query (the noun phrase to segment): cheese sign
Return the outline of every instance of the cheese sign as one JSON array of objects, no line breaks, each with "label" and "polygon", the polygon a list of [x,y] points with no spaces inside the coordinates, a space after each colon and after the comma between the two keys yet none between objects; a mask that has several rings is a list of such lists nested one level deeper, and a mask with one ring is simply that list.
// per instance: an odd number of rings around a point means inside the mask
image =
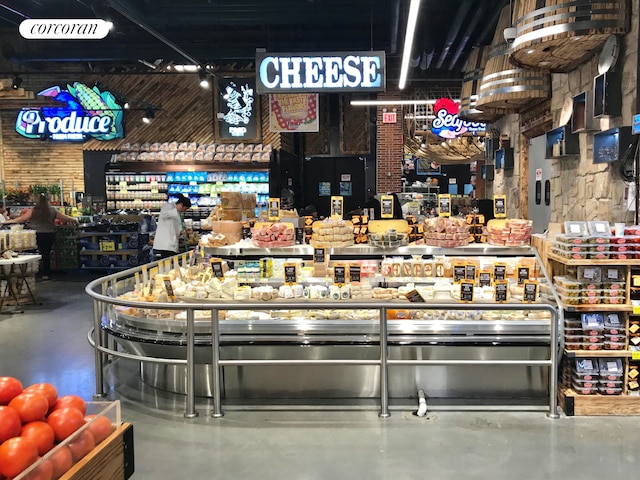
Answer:
[{"label": "cheese sign", "polygon": [[349,278],[351,282],[360,282],[361,280],[361,266],[358,264],[350,264],[349,269]]},{"label": "cheese sign", "polygon": [[450,217],[452,212],[451,209],[451,194],[438,194],[438,209],[440,217]]},{"label": "cheese sign", "polygon": [[508,292],[509,290],[508,281],[504,280],[496,280],[494,286],[494,299],[496,303],[503,303],[508,301]]},{"label": "cheese sign", "polygon": [[494,218],[506,218],[506,195],[494,195]]},{"label": "cheese sign", "polygon": [[268,203],[269,206],[268,211],[268,217],[270,221],[278,221],[280,218],[280,198],[269,198]]},{"label": "cheese sign", "polygon": [[163,280],[166,292],[170,300],[174,300],[175,298],[175,294],[171,282],[170,278],[166,278]]},{"label": "cheese sign", "polygon": [[326,261],[326,249],[323,247],[315,247],[314,249],[313,258],[313,262],[316,263],[325,263]]},{"label": "cheese sign", "polygon": [[491,271],[487,270],[481,270],[479,273],[478,278],[480,288],[481,287],[490,287],[492,284],[492,275]]},{"label": "cheese sign", "polygon": [[409,292],[405,294],[405,296],[410,302],[415,303],[424,303],[424,299],[417,290],[414,289]]},{"label": "cheese sign", "polygon": [[344,213],[344,200],[342,196],[331,196],[331,217],[336,218],[342,218]]},{"label": "cheese sign", "polygon": [[463,302],[473,302],[474,294],[474,283],[476,283],[472,281],[464,280],[460,282],[460,300]]},{"label": "cheese sign", "polygon": [[530,267],[526,266],[523,266],[519,265],[518,268],[518,284],[522,285],[525,281],[530,279]]},{"label": "cheese sign", "polygon": [[538,282],[536,281],[528,280],[524,282],[523,302],[528,303],[533,303],[537,301],[538,295]]},{"label": "cheese sign", "polygon": [[466,272],[466,268],[465,264],[453,264],[452,268],[453,270],[453,279],[454,283],[457,283],[465,279]]},{"label": "cheese sign", "polygon": [[501,280],[505,280],[506,278],[506,264],[504,263],[497,263],[495,264],[494,265],[494,278],[496,281]]},{"label": "cheese sign", "polygon": [[101,240],[100,242],[99,240],[100,251],[103,252],[112,252],[116,251],[115,242],[111,240]]},{"label": "cheese sign", "polygon": [[394,216],[394,207],[393,196],[389,195],[382,195],[380,200],[381,208],[381,219],[392,219]]},{"label": "cheese sign", "polygon": [[224,279],[224,273],[222,264],[222,260],[219,258],[213,258],[210,262],[212,272],[214,277],[219,279],[222,280]]},{"label": "cheese sign", "polygon": [[342,286],[345,285],[346,281],[346,269],[345,265],[341,264],[338,264],[334,266],[334,284],[338,286]]},{"label": "cheese sign", "polygon": [[298,276],[297,267],[297,263],[284,263],[284,283],[289,286],[296,285]]},{"label": "cheese sign", "polygon": [[475,263],[469,263],[466,265],[465,278],[465,279],[470,280],[475,280],[476,276],[476,270],[477,268]]}]

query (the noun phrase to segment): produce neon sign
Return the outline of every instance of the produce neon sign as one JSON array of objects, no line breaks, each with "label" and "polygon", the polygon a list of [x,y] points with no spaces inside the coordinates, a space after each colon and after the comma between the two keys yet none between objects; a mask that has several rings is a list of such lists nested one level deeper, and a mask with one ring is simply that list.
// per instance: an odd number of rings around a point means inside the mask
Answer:
[{"label": "produce neon sign", "polygon": [[464,134],[475,134],[486,131],[486,123],[463,121],[458,116],[459,104],[448,98],[440,98],[434,105],[434,110],[435,118],[432,122],[432,132],[437,135],[444,138],[455,138]]},{"label": "produce neon sign", "polygon": [[51,87],[37,94],[50,97],[56,101],[61,102],[64,106],[33,108],[24,108],[19,112],[15,126],[16,132],[27,138],[38,139],[48,139],[56,141],[83,141],[93,138],[97,140],[106,141],[124,137],[123,124],[123,108],[117,102],[113,94],[107,91],[102,92],[95,86],[91,88],[81,82],[76,82],[64,89],[58,86]]}]

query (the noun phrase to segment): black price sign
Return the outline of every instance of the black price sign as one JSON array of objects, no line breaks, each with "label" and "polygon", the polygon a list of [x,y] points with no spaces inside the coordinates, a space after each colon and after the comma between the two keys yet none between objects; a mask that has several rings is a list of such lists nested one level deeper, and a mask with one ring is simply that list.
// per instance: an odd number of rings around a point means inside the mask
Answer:
[{"label": "black price sign", "polygon": [[394,207],[393,196],[389,195],[383,195],[380,202],[381,206],[381,218],[385,219],[386,218],[393,218],[394,214]]},{"label": "black price sign", "polygon": [[499,218],[506,218],[506,195],[494,195],[494,217]]},{"label": "black price sign", "polygon": [[537,301],[538,295],[538,281],[525,280],[524,283],[523,301],[527,303],[533,303]]},{"label": "black price sign", "polygon": [[414,289],[414,290],[411,291],[405,294],[405,296],[410,302],[415,303],[424,303],[424,299],[423,298],[418,291]]},{"label": "black price sign", "polygon": [[274,221],[278,221],[280,218],[280,198],[269,198],[268,203],[268,216],[269,220]]},{"label": "black price sign", "polygon": [[169,278],[165,278],[164,281],[165,288],[167,293],[167,295],[171,300],[175,299],[175,294],[172,286],[171,281]]},{"label": "black price sign", "polygon": [[149,294],[150,296],[155,288],[155,275],[151,275],[150,277],[149,288]]},{"label": "black price sign", "polygon": [[490,287],[492,284],[492,275],[490,271],[484,271],[484,270],[479,272],[478,278],[480,287]]},{"label": "black price sign", "polygon": [[342,218],[343,216],[343,210],[344,200],[342,196],[331,196],[331,217]]},{"label": "black price sign", "polygon": [[495,297],[495,302],[499,303],[503,303],[508,301],[508,296],[509,286],[507,280],[496,280],[494,286],[495,290],[494,299]]},{"label": "black price sign", "polygon": [[297,284],[297,264],[293,263],[284,263],[284,283],[289,286]]},{"label": "black price sign", "polygon": [[501,280],[505,280],[506,278],[506,264],[500,263],[496,263],[494,266],[494,277],[496,281]]},{"label": "black price sign", "polygon": [[211,269],[214,277],[220,279],[220,280],[224,279],[224,274],[223,270],[222,261],[221,259],[211,259],[210,266],[211,264]]},{"label": "black price sign", "polygon": [[451,198],[450,194],[439,194],[438,197],[439,217],[447,217],[451,216]]},{"label": "black price sign", "polygon": [[314,248],[313,258],[313,262],[316,263],[325,263],[326,261],[326,249],[321,247],[317,247],[319,248]]},{"label": "black price sign", "polygon": [[339,286],[343,286],[346,282],[346,267],[343,265],[335,265],[334,268],[334,284]]},{"label": "black price sign", "polygon": [[463,264],[454,264],[453,267],[453,277],[454,283],[457,283],[465,279],[466,271],[466,266]]},{"label": "black price sign", "polygon": [[349,274],[350,282],[360,282],[361,280],[361,266],[359,265],[350,265],[349,268]]},{"label": "black price sign", "polygon": [[460,298],[462,302],[473,302],[474,286],[474,282],[465,280],[460,282]]},{"label": "black price sign", "polygon": [[476,266],[474,263],[470,263],[466,265],[465,278],[465,279],[470,280],[475,280],[476,276]]},{"label": "black price sign", "polygon": [[524,283],[526,281],[530,279],[530,267],[526,266],[518,266],[518,284],[520,285]]}]

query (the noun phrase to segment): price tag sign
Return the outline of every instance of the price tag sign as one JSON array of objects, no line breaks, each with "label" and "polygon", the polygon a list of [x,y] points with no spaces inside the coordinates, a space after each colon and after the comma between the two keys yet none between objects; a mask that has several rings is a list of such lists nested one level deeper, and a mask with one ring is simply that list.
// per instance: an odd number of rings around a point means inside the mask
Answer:
[{"label": "price tag sign", "polygon": [[417,290],[413,290],[405,294],[405,296],[410,302],[415,303],[424,303],[424,299]]},{"label": "price tag sign", "polygon": [[636,304],[635,303],[632,307],[632,314],[635,315],[640,315],[640,305]]},{"label": "price tag sign", "polygon": [[269,198],[268,203],[268,217],[270,221],[278,221],[280,218],[280,198]]},{"label": "price tag sign", "polygon": [[453,275],[453,279],[454,283],[457,283],[465,279],[466,272],[466,268],[465,264],[455,263],[452,265]]},{"label": "price tag sign", "polygon": [[326,248],[322,247],[315,247],[314,249],[313,258],[313,262],[316,263],[325,263],[326,261]]},{"label": "price tag sign", "polygon": [[525,266],[519,265],[518,268],[518,285],[522,285],[525,281],[530,279],[530,268],[529,266]]},{"label": "price tag sign", "polygon": [[490,287],[492,284],[492,272],[488,270],[481,270],[478,275],[479,285],[481,287]]},{"label": "price tag sign", "polygon": [[142,282],[145,286],[147,284],[148,280],[148,269],[147,265],[142,265],[141,271],[142,273]]},{"label": "price tag sign", "polygon": [[538,281],[527,280],[524,282],[524,286],[523,301],[526,303],[533,303],[537,301],[538,295]]},{"label": "price tag sign", "polygon": [[152,275],[150,278],[149,285],[149,289],[148,293],[150,296],[155,288],[155,275]]},{"label": "price tag sign", "polygon": [[284,281],[285,285],[291,286],[297,284],[297,279],[298,275],[297,268],[297,263],[284,263]]},{"label": "price tag sign", "polygon": [[465,279],[475,281],[476,277],[476,273],[477,267],[475,263],[468,263],[466,264],[465,275]]},{"label": "price tag sign", "polygon": [[632,360],[640,360],[640,351],[633,351],[632,350],[631,355]]},{"label": "price tag sign", "polygon": [[451,217],[451,194],[438,194],[438,211],[440,217]]},{"label": "price tag sign", "polygon": [[361,266],[358,264],[350,264],[349,267],[349,276],[350,282],[360,282],[361,280]]},{"label": "price tag sign", "polygon": [[112,252],[116,251],[115,241],[109,240],[100,240],[99,243],[100,251],[103,252]]},{"label": "price tag sign", "polygon": [[338,218],[342,218],[344,213],[344,200],[342,196],[331,196],[331,217]]},{"label": "price tag sign", "polygon": [[171,301],[175,301],[175,293],[172,286],[170,278],[165,278],[163,281],[167,295]]},{"label": "price tag sign", "polygon": [[212,258],[210,262],[212,272],[214,277],[219,279],[220,280],[224,280],[224,274],[223,270],[222,261],[220,258]]},{"label": "price tag sign", "polygon": [[506,218],[506,195],[494,195],[494,218]]},{"label": "price tag sign", "polygon": [[495,263],[494,266],[494,278],[496,281],[501,280],[506,280],[506,264],[504,263]]},{"label": "price tag sign", "polygon": [[381,210],[381,219],[392,219],[394,216],[394,207],[393,196],[389,195],[382,195],[380,200]]},{"label": "price tag sign", "polygon": [[344,286],[346,282],[346,266],[342,264],[336,264],[334,267],[334,284],[338,286]]},{"label": "price tag sign", "polygon": [[476,282],[466,280],[460,281],[460,300],[463,302],[473,302],[474,286]]},{"label": "price tag sign", "polygon": [[494,299],[496,303],[504,303],[508,301],[508,296],[509,288],[508,281],[504,280],[496,280],[494,286]]},{"label": "price tag sign", "polygon": [[140,282],[140,272],[136,272],[134,276],[135,278],[135,290],[136,292],[140,292],[140,287],[141,283]]}]

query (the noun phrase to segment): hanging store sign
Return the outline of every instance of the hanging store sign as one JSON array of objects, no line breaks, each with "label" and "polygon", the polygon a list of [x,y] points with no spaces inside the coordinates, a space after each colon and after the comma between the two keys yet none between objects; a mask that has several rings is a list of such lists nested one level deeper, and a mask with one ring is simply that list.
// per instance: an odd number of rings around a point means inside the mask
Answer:
[{"label": "hanging store sign", "polygon": [[270,132],[319,132],[319,120],[317,111],[318,99],[318,94],[273,94],[269,95],[270,115]]},{"label": "hanging store sign", "polygon": [[251,77],[232,77],[217,80],[216,112],[215,126],[217,139],[222,142],[257,142],[261,141],[259,101],[257,97],[255,86],[255,79]]},{"label": "hanging store sign", "polygon": [[101,19],[75,19],[71,20],[57,19],[26,19],[21,22],[19,28],[19,32],[22,37],[26,39],[37,39],[41,40],[46,39],[81,40],[90,39],[102,39],[106,37],[113,25],[112,23]]},{"label": "hanging store sign", "polygon": [[108,141],[124,137],[123,116],[123,108],[117,102],[113,94],[107,91],[102,91],[96,86],[91,88],[81,82],[76,82],[63,88],[58,86],[51,87],[37,94],[50,97],[65,106],[30,108],[21,109],[16,120],[15,129],[17,133],[27,138],[38,139],[48,139],[56,141],[84,141],[91,138],[103,141]]},{"label": "hanging store sign", "polygon": [[434,113],[435,117],[432,121],[432,133],[444,138],[455,138],[462,135],[475,135],[486,130],[486,124],[484,123],[463,121],[458,117],[459,103],[447,98],[440,98],[434,105]]},{"label": "hanging store sign", "polygon": [[256,53],[257,87],[259,93],[325,92],[384,91],[386,87],[385,72],[385,51],[369,51],[365,52],[301,53],[272,53],[262,52]]}]

